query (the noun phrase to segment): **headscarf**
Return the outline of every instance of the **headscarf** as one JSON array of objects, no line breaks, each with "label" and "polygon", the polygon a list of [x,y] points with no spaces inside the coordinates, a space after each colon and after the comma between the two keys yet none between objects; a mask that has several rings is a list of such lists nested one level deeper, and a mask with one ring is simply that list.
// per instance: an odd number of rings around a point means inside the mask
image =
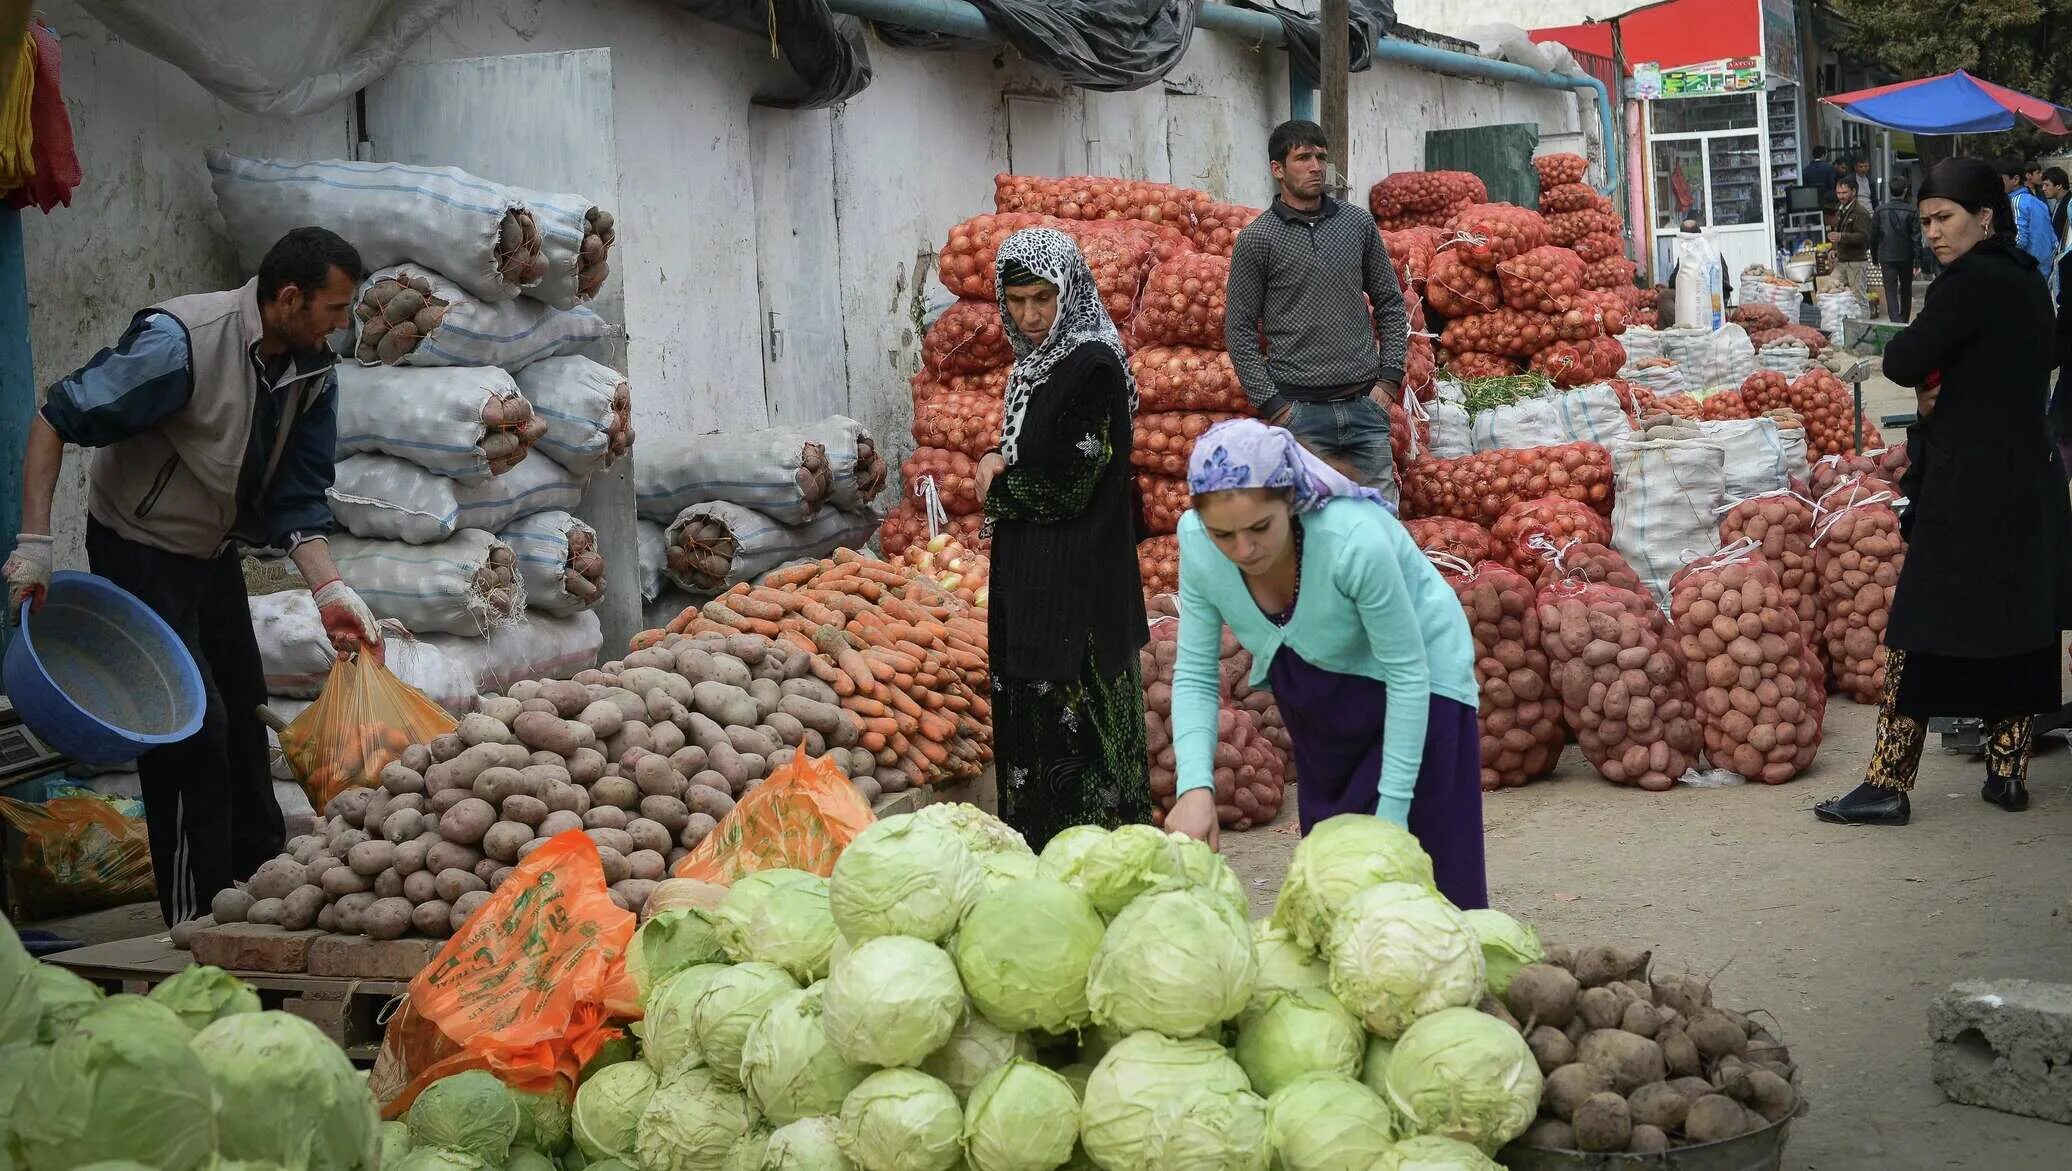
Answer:
[{"label": "headscarf", "polygon": [[1372,500],[1395,512],[1381,491],[1357,485],[1306,449],[1287,430],[1253,419],[1236,419],[1214,425],[1197,440],[1189,460],[1188,485],[1194,495],[1237,489],[1289,489],[1295,512],[1312,512],[1337,497]]},{"label": "headscarf", "polygon": [[1974,214],[1989,208],[1992,212],[1992,235],[1988,238],[2012,246],[2018,237],[2011,195],[2005,190],[1999,171],[1993,166],[1981,160],[1969,158],[1951,158],[1936,164],[1929,172],[1918,194],[1917,202],[1923,204],[1932,199],[1946,199]]},{"label": "headscarf", "polygon": [[[1104,307],[1087,261],[1071,238],[1056,229],[1038,228],[1016,231],[999,248],[995,260],[996,294],[1003,328],[1015,355],[1005,391],[1000,451],[1008,468],[1018,463],[1020,438],[1031,396],[1045,385],[1055,364],[1087,342],[1100,341],[1113,349],[1123,368],[1133,418],[1138,408],[1137,390],[1117,328]],[[1006,292],[1011,283],[1027,284],[1027,273],[1058,288],[1058,314],[1048,335],[1039,343],[1031,343],[1014,324],[1007,307]],[[1010,271],[1020,279],[1009,282]]]}]

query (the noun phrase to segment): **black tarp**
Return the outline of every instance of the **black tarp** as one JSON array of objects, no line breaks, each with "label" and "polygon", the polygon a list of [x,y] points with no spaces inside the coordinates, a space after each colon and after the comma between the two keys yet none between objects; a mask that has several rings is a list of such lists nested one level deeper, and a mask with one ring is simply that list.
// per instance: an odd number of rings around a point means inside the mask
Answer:
[{"label": "black tarp", "polygon": [[833,14],[825,0],[663,0],[670,5],[719,24],[772,42],[801,85],[797,91],[755,96],[759,103],[782,108],[818,108],[841,102],[863,91],[873,78],[862,21]]},{"label": "black tarp", "polygon": [[[1292,68],[1313,80],[1321,75],[1321,33],[1318,19],[1314,14],[1298,10],[1273,0],[1223,0],[1232,6],[1267,13],[1281,21]],[[1362,72],[1371,67],[1375,43],[1394,28],[1396,19],[1391,0],[1349,0],[1349,71]]]},{"label": "black tarp", "polygon": [[1095,91],[1124,91],[1138,89],[1163,79],[1185,55],[1203,0],[970,0],[1023,56],[1056,72],[1068,84]]}]

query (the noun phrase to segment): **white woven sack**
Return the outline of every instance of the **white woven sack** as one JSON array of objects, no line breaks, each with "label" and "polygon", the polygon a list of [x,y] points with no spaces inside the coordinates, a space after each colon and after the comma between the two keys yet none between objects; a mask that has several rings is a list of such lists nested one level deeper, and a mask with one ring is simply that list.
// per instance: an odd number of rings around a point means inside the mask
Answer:
[{"label": "white woven sack", "polygon": [[600,663],[603,646],[601,621],[593,609],[562,617],[530,613],[481,637],[433,635],[421,640],[437,648],[472,678],[475,692],[502,692],[518,681],[528,679],[564,679]]},{"label": "white woven sack", "polygon": [[1632,431],[1631,424],[1610,386],[1596,384],[1532,398],[1477,413],[1472,420],[1472,445],[1475,452],[1557,445],[1581,441],[1603,444]]},{"label": "white woven sack", "polygon": [[[484,530],[462,529],[439,545],[412,545],[401,542],[334,536],[329,543],[340,574],[379,617],[396,619],[414,634],[448,633],[476,636],[516,620],[524,611],[523,580],[515,574],[515,559],[508,547]],[[511,583],[506,586],[488,585],[493,558],[500,553],[512,563]]]},{"label": "white woven sack", "polygon": [[1620,376],[1626,380],[1646,388],[1658,398],[1689,392],[1690,386],[1680,366],[1672,364],[1665,366],[1651,366],[1637,369],[1629,365]]},{"label": "white woven sack", "polygon": [[1781,373],[1794,380],[1813,366],[1813,360],[1809,349],[1803,342],[1793,339],[1782,339],[1766,345],[1757,352],[1757,364],[1760,369]]},{"label": "white woven sack", "polygon": [[610,367],[584,356],[548,357],[513,373],[517,387],[548,429],[534,447],[550,454],[559,464],[585,477],[613,462],[610,429],[619,411],[628,405],[627,377]]},{"label": "white woven sack", "polygon": [[818,515],[825,501],[810,500],[801,481],[811,478],[802,468],[804,450],[810,445],[825,449],[826,432],[817,425],[689,436],[645,445],[634,471],[638,515],[667,525],[687,507],[722,501],[758,512],[780,524],[801,525]]},{"label": "white woven sack", "polygon": [[494,397],[520,398],[511,375],[495,367],[409,368],[340,363],[336,368],[339,394],[336,451],[340,457],[372,451],[405,459],[431,472],[473,484],[491,478],[490,462],[480,446],[487,433],[482,409]]},{"label": "white woven sack", "polygon": [[1803,428],[1782,429],[1774,419],[1759,418],[1750,420],[1703,421],[1696,424],[1709,440],[1723,449],[1723,486],[1728,502],[1787,488],[1790,478],[1807,472],[1805,434]]},{"label": "white woven sack", "polygon": [[536,284],[524,290],[527,297],[559,309],[571,309],[595,296],[596,290],[586,297],[579,292],[580,249],[588,227],[588,214],[597,208],[588,198],[576,194],[554,193],[519,187],[507,187],[508,192],[532,211],[540,234],[542,255],[546,265],[546,275]]},{"label": "white woven sack", "polygon": [[[618,336],[622,331],[585,306],[556,307],[528,296],[501,302],[483,300],[431,267],[408,262],[376,270],[363,282],[362,291],[374,282],[392,277],[422,277],[432,286],[432,296],[448,306],[438,325],[391,365],[411,367],[494,366],[515,374],[537,361],[576,352],[593,343]],[[341,351],[349,357],[355,353],[351,343]],[[349,333],[356,340],[358,319]]]},{"label": "white woven sack", "polygon": [[505,187],[454,168],[342,160],[299,162],[252,158],[223,151],[209,151],[206,160],[217,202],[246,271],[255,271],[267,250],[291,229],[321,224],[351,243],[371,270],[411,260],[432,267],[485,301],[508,301],[520,295],[521,287],[503,280],[497,264],[499,233],[524,205]]},{"label": "white woven sack", "polygon": [[[317,698],[329,677],[336,656],[310,593],[295,588],[248,599],[268,694],[306,700]],[[392,624],[384,625],[384,665],[399,678],[451,712],[471,711],[475,689],[473,677],[461,664],[427,641],[410,637]]]},{"label": "white woven sack", "polygon": [[582,599],[567,591],[564,576],[570,561],[570,534],[577,532],[588,533],[593,549],[596,535],[591,526],[566,511],[556,510],[538,513],[503,527],[497,536],[514,551],[525,586],[527,612],[565,616],[594,606],[599,598]]},{"label": "white woven sack", "polygon": [[1718,550],[1718,513],[1725,497],[1724,448],[1712,439],[1647,441],[1624,438],[1608,444],[1614,472],[1613,547],[1632,565],[1659,605],[1667,609],[1669,579],[1692,557]]},{"label": "white woven sack", "polygon": [[642,603],[650,603],[660,596],[665,586],[666,548],[666,526],[646,519],[636,521],[638,562]]},{"label": "white woven sack", "polygon": [[[830,509],[805,525],[789,526],[746,507],[722,501],[688,506],[665,530],[665,549],[676,544],[682,527],[695,518],[711,517],[724,523],[737,544],[723,589],[752,580],[792,560],[822,557],[841,547],[859,548],[868,541],[880,522],[869,513],[859,514]],[[665,574],[678,587],[701,595],[712,593],[665,570]]]},{"label": "white woven sack", "polygon": [[406,460],[375,454],[355,455],[337,462],[335,481],[328,493],[334,517],[354,536],[423,545],[441,543],[463,528],[495,531],[534,513],[575,508],[580,502],[585,482],[536,450],[508,473],[471,485],[429,472]]},{"label": "white woven sack", "polygon": [[1644,360],[1663,356],[1663,340],[1661,331],[1651,327],[1629,325],[1618,338],[1627,355],[1628,365]]}]

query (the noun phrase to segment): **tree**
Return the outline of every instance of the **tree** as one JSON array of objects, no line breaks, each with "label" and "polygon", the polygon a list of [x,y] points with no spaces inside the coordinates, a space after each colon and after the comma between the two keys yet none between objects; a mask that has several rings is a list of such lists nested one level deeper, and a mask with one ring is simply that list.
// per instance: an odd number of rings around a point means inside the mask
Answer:
[{"label": "tree", "polygon": [[[2064,105],[2072,95],[2072,0],[1995,0],[1991,3],[1959,3],[1952,0],[1835,0],[1836,9],[1854,29],[1838,46],[1845,54],[1884,66],[1904,78],[1929,77],[1962,68],[1980,78]],[[2004,152],[2030,157],[2061,147],[2064,143],[2024,124],[2005,134],[1964,137],[1965,154],[1991,158]],[[1924,157],[1944,154],[1923,141]]]}]

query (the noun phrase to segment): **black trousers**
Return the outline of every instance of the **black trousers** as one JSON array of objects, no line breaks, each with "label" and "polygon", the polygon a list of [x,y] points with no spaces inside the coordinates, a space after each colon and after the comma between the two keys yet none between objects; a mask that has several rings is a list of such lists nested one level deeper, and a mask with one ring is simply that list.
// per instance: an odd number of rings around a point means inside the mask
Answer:
[{"label": "black trousers", "polygon": [[283,848],[284,820],[272,790],[266,732],[255,711],[267,698],[262,664],[250,616],[239,556],[233,549],[209,560],[172,554],[128,540],[89,519],[86,543],[90,569],[140,598],[179,635],[195,659],[206,692],[207,710],[200,730],[187,740],[146,752],[138,762],[154,875],[163,915],[169,925],[205,915],[216,892],[249,875]]},{"label": "black trousers", "polygon": [[1913,274],[1913,264],[1906,262],[1881,262],[1880,266],[1885,294],[1888,319],[1897,323],[1910,322],[1913,300],[1912,292]]}]

